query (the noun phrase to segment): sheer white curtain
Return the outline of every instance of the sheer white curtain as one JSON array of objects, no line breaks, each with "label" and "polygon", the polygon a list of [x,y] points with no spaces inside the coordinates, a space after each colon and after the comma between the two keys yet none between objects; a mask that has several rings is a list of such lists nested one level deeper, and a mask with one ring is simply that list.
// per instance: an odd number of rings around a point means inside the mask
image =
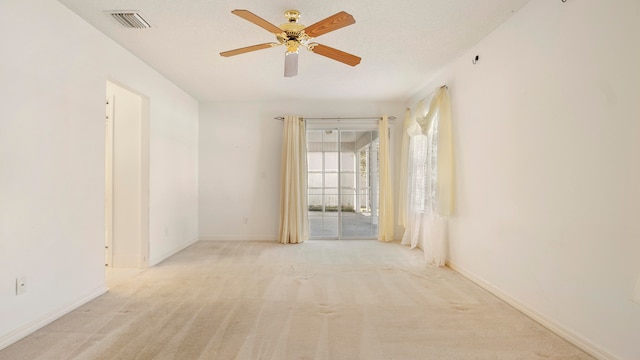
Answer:
[{"label": "sheer white curtain", "polygon": [[379,122],[379,209],[378,240],[386,242],[394,241],[395,233],[393,201],[393,188],[391,178],[391,170],[389,158],[389,133],[388,118],[385,114]]},{"label": "sheer white curtain", "polygon": [[307,165],[306,142],[306,132],[304,120],[297,116],[285,116],[284,123],[282,153],[280,205],[279,242],[284,244],[295,243],[300,243],[309,238],[309,227],[307,213]]},{"label": "sheer white curtain", "polygon": [[454,209],[454,195],[453,191],[454,171],[450,103],[447,87],[443,86],[429,99],[425,99],[416,104],[413,114],[406,123],[405,130],[410,138],[408,147],[407,168],[403,181],[406,181],[406,225],[401,244],[422,248],[427,262],[437,266],[444,266],[446,261],[448,220]]}]

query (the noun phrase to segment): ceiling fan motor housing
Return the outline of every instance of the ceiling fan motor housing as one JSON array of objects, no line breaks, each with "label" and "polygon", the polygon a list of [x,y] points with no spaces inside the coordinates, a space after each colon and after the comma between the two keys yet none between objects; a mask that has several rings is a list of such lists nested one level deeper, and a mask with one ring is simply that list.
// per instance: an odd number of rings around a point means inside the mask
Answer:
[{"label": "ceiling fan motor housing", "polygon": [[283,32],[286,37],[281,34],[276,35],[277,40],[282,44],[286,45],[287,49],[287,53],[297,53],[300,45],[306,46],[310,39],[303,31],[306,26],[298,23],[300,16],[300,12],[296,10],[287,10],[284,14],[288,21],[287,23],[283,23],[278,27],[283,30]]}]

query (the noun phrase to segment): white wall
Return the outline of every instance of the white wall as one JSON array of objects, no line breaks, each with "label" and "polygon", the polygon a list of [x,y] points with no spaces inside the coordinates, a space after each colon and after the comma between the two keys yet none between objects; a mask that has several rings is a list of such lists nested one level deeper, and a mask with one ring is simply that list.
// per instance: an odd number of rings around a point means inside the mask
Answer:
[{"label": "white wall", "polygon": [[[396,125],[401,123],[404,106],[398,103],[372,102],[338,102],[291,101],[280,102],[205,103],[201,105],[200,116],[199,142],[200,150],[199,230],[201,239],[216,240],[276,240],[278,232],[282,134],[282,121],[274,120],[275,116],[296,115],[308,117],[347,117],[393,115],[398,117]],[[246,216],[247,224],[242,221]]]},{"label": "white wall", "polygon": [[[457,213],[451,223],[450,246],[451,263],[465,274],[506,298],[602,358],[637,359],[640,353],[640,304],[631,301],[635,282],[640,272],[640,160],[640,103],[639,98],[640,66],[640,3],[636,0],[582,1],[533,0],[511,19],[475,47],[445,69],[409,102],[414,102],[442,84],[449,84],[452,99],[457,180]],[[475,66],[471,61],[475,55],[481,57]]]},{"label": "white wall", "polygon": [[151,93],[150,98],[151,118],[150,129],[150,190],[149,213],[150,265],[155,265],[198,240],[198,131],[199,103],[175,87],[176,93],[170,93],[166,95]]},{"label": "white wall", "polygon": [[[198,105],[197,101],[54,0],[2,0],[0,4],[0,106],[2,113],[0,124],[0,311],[0,349],[67,311],[105,291],[104,272],[104,144],[105,85],[108,78],[127,85],[150,99],[150,226],[152,264],[197,239],[197,145]],[[16,297],[14,288],[16,276],[27,276],[27,293]],[[29,24],[25,27],[24,14],[29,15]]]}]

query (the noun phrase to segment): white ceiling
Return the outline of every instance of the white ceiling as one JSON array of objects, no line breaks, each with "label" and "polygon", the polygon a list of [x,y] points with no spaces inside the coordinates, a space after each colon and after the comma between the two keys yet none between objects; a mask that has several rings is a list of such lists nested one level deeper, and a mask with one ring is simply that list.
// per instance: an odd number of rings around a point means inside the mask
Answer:
[{"label": "white ceiling", "polygon": [[[522,7],[529,0],[355,0],[347,1],[273,0],[269,1],[199,0],[58,0],[82,18],[154,68],[200,101],[271,100],[367,100],[404,101],[417,91],[445,64],[455,59],[478,42]],[[362,57],[362,62],[354,68],[301,48],[298,77],[283,77],[285,47],[266,49],[227,58],[220,57],[218,52],[276,40],[271,33],[231,13],[235,9],[246,9],[276,25],[286,22],[284,10],[297,9],[302,13],[300,23],[309,25],[343,10],[354,16],[355,24],[318,37],[316,42]],[[124,28],[107,14],[105,10],[139,10],[153,27],[145,30]]]}]

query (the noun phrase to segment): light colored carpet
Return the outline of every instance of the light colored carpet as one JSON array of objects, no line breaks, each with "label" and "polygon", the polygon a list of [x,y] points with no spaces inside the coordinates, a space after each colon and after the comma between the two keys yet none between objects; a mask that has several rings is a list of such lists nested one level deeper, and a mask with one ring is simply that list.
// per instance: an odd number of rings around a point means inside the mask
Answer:
[{"label": "light colored carpet", "polygon": [[0,359],[315,359],[492,359],[593,359],[584,353],[448,268],[431,268],[424,265],[421,253],[396,244],[386,244],[375,241],[311,241],[297,245],[282,245],[265,242],[199,242],[156,267],[134,274],[129,280],[120,280],[104,295],[0,352]]}]

